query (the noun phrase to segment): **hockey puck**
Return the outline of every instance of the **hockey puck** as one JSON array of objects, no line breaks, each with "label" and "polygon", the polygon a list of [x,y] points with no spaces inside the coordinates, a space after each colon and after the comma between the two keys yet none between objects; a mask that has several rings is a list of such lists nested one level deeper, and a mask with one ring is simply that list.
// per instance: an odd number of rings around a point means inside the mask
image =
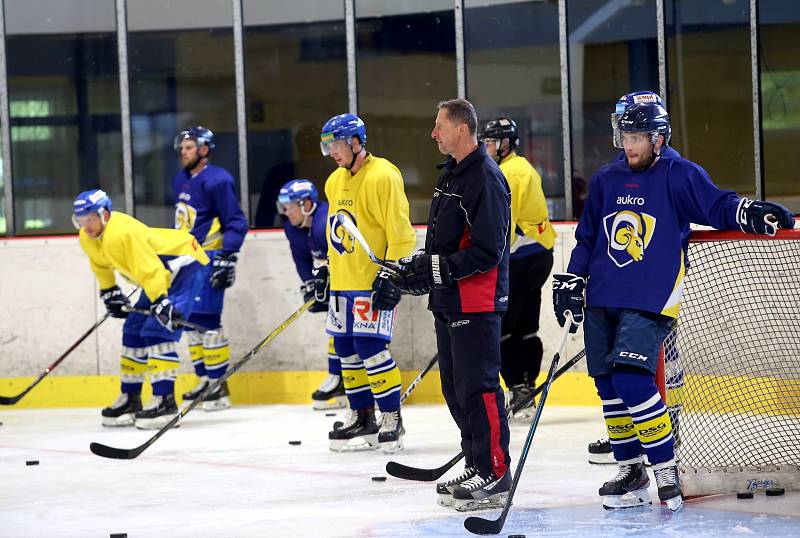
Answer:
[{"label": "hockey puck", "polygon": [[522,534],[515,534],[511,535],[508,535],[508,538],[526,538],[526,535]]},{"label": "hockey puck", "polygon": [[127,538],[127,533],[112,533],[111,535],[110,533],[110,538]]},{"label": "hockey puck", "polygon": [[26,466],[30,466],[39,465],[39,460],[27,460],[26,462]]},{"label": "hockey puck", "polygon": [[289,441],[289,444],[294,446],[301,445],[301,441],[299,440],[291,440],[293,441]]},{"label": "hockey puck", "polygon": [[744,492],[740,493],[736,494],[737,499],[752,499],[754,495],[753,494],[752,492]]},{"label": "hockey puck", "polygon": [[328,417],[335,417],[336,415],[336,413],[326,413],[325,416]]},{"label": "hockey puck", "polygon": [[784,488],[770,488],[766,490],[766,496],[779,496],[784,495],[785,491]]},{"label": "hockey puck", "polygon": [[374,476],[370,479],[374,482],[385,482],[387,479],[387,477],[385,476]]}]

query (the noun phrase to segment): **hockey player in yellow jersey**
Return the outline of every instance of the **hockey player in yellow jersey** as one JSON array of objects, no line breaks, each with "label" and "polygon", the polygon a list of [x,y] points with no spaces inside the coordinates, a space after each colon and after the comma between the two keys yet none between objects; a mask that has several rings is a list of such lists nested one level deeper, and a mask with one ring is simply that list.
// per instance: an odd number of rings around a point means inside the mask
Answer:
[{"label": "hockey player in yellow jersey", "polygon": [[[504,116],[487,122],[480,128],[479,139],[484,142],[488,153],[499,165],[508,182],[511,192],[511,226],[512,232],[509,273],[509,296],[508,309],[503,317],[501,331],[501,375],[513,394],[508,406],[515,407],[531,394],[540,371],[543,352],[542,342],[538,336],[541,301],[541,289],[549,276],[553,263],[553,250],[556,234],[549,220],[547,206],[540,175],[530,163],[515,151],[519,144],[518,129],[514,121]],[[525,417],[533,407],[532,399],[516,416]]]},{"label": "hockey player in yellow jersey", "polygon": [[[126,318],[123,328],[121,363],[121,394],[115,403],[102,411],[103,426],[134,426],[144,429],[160,428],[178,413],[174,395],[174,383],[179,363],[175,347],[182,333],[176,320],[188,318],[203,284],[201,267],[209,264],[209,258],[193,236],[182,230],[151,228],[132,217],[113,210],[111,200],[103,190],[95,189],[78,194],[73,207],[73,220],[79,231],[79,242],[87,256],[100,288],[100,295],[111,317]],[[142,289],[135,308],[150,310],[150,315],[126,312],[130,302],[116,284],[115,271]],[[149,374],[154,397],[146,408],[142,408],[141,393],[145,372]]]},{"label": "hockey player in yellow jersey", "polygon": [[[337,221],[336,215],[343,212],[355,223],[374,252],[383,259],[394,260],[410,255],[415,245],[415,234],[409,220],[409,205],[404,192],[402,174],[393,164],[366,151],[366,130],[362,120],[351,113],[332,117],[322,128],[321,147],[323,154],[332,158],[338,167],[326,181],[325,191],[329,204],[327,232],[330,279],[330,297],[327,331],[334,339],[335,351],[341,359],[342,375],[350,409],[344,423],[328,433],[333,451],[380,447],[387,452],[401,449],[404,431],[400,411],[401,375],[387,348],[392,336],[396,307],[400,299],[400,292],[387,273],[376,266]],[[381,412],[380,425],[375,421],[374,408],[376,401]]]}]

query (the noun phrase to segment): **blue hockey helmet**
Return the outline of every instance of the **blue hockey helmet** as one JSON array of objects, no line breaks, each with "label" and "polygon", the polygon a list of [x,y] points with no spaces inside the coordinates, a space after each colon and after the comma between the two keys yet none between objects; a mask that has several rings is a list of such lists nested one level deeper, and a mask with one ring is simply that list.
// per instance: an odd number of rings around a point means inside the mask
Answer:
[{"label": "blue hockey helmet", "polygon": [[112,201],[105,191],[98,189],[92,189],[80,193],[75,199],[73,205],[73,223],[77,229],[81,229],[81,219],[92,214],[97,214],[105,224],[112,209]]},{"label": "blue hockey helmet", "polygon": [[199,148],[201,146],[207,146],[210,154],[215,148],[214,136],[213,132],[209,129],[203,126],[197,125],[199,126],[193,126],[181,131],[174,139],[173,147],[176,152],[180,152],[180,148],[182,140],[194,140]]},{"label": "blue hockey helmet", "polygon": [[[614,147],[621,148],[622,146],[617,125],[620,118],[627,108],[635,104],[644,103],[653,103],[665,108],[662,99],[657,93],[650,91],[636,91],[621,96],[616,104],[614,113],[611,114],[611,124],[613,132]],[[669,143],[669,138],[665,136],[665,143]]]},{"label": "blue hockey helmet", "polygon": [[[651,134],[651,143],[656,144],[659,134],[664,136],[665,143],[669,140],[671,133],[671,129],[669,116],[664,107],[653,102],[643,102],[629,106],[619,119],[617,124],[619,132],[646,132]],[[622,141],[620,136],[620,145],[615,147],[622,147]]]},{"label": "blue hockey helmet", "polygon": [[361,144],[365,145],[367,140],[365,124],[357,115],[346,113],[332,117],[323,125],[320,137],[320,145],[322,154],[326,156],[330,155],[330,146],[337,140],[343,140],[352,146],[352,137],[358,137]]},{"label": "blue hockey helmet", "polygon": [[[317,206],[318,196],[318,191],[315,185],[309,179],[293,179],[286,183],[280,190],[277,199],[278,214],[285,214],[285,207],[292,203],[299,204],[303,215],[309,215],[313,213]],[[306,211],[302,202],[307,199],[312,201],[312,206],[310,210]]]}]

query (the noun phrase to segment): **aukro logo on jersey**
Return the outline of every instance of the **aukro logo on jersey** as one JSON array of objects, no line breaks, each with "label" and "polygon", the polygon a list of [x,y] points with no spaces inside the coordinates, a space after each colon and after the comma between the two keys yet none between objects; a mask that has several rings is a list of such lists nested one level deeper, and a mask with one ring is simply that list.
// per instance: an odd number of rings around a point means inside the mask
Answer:
[{"label": "aukro logo on jersey", "polygon": [[340,208],[337,212],[329,216],[328,220],[330,233],[330,243],[338,254],[353,253],[355,240],[338,221],[336,215],[340,213],[348,217],[353,223],[357,225],[356,217],[348,211]]},{"label": "aukro logo on jersey", "polygon": [[640,213],[629,210],[623,210],[606,215],[603,219],[604,228],[608,243],[608,255],[618,267],[623,267],[633,262],[638,262],[643,260],[653,235],[656,223],[655,217],[645,213]]}]

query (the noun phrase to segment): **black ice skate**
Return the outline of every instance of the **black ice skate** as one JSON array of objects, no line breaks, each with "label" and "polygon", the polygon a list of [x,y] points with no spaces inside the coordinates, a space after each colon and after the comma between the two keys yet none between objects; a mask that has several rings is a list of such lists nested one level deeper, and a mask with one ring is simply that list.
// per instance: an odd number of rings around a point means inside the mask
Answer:
[{"label": "black ice skate", "polygon": [[[518,384],[511,387],[511,392],[510,409],[516,409],[519,405],[522,402],[532,394],[533,388],[526,384]],[[514,420],[521,421],[525,421],[533,416],[535,398],[530,398],[529,402],[522,408],[517,410],[511,417]]]},{"label": "black ice skate", "polygon": [[369,408],[362,410],[355,410],[351,413],[348,413],[342,426],[329,432],[330,450],[337,452],[369,450],[373,450],[379,448],[378,437],[379,426],[376,422],[373,408]]},{"label": "black ice skate", "polygon": [[612,450],[609,438],[604,438],[591,443],[588,446],[588,460],[590,464],[605,465],[612,464],[616,464]]},{"label": "black ice skate", "polygon": [[401,415],[399,408],[397,411],[389,411],[381,413],[381,421],[378,435],[378,439],[381,449],[384,453],[390,454],[403,449],[403,437],[405,432]]},{"label": "black ice skate", "polygon": [[511,486],[511,472],[506,472],[503,476],[498,478],[492,473],[485,475],[477,474],[471,478],[466,480],[454,488],[453,495],[453,507],[460,512],[503,507],[507,499]]},{"label": "black ice skate", "polygon": [[342,376],[329,373],[318,389],[312,394],[313,410],[330,410],[344,408],[347,402]]},{"label": "black ice skate", "polygon": [[103,426],[111,427],[130,426],[134,424],[135,414],[142,409],[141,395],[138,391],[134,393],[121,393],[117,400],[111,406],[104,408],[101,412]]},{"label": "black ice skate", "polygon": [[178,414],[178,409],[173,394],[163,396],[159,395],[153,396],[147,407],[136,413],[135,418],[135,426],[140,429],[160,429]]},{"label": "black ice skate", "polygon": [[682,491],[679,477],[677,467],[674,460],[652,466],[658,488],[658,495],[661,502],[666,504],[669,509],[673,512],[680,510],[683,504]]},{"label": "black ice skate", "polygon": [[217,389],[208,394],[205,398],[202,404],[203,409],[210,412],[223,410],[231,407],[227,382],[225,380]]},{"label": "black ice skate", "polygon": [[647,490],[650,483],[642,457],[636,459],[620,462],[618,474],[610,481],[604,483],[599,492],[603,499],[603,507],[608,510],[636,507],[653,504]]},{"label": "black ice skate", "polygon": [[462,473],[454,478],[444,482],[437,483],[436,487],[436,491],[438,495],[437,502],[438,505],[444,507],[453,507],[454,503],[453,494],[454,489],[465,481],[475,476],[478,472],[476,468],[472,467],[465,467]]},{"label": "black ice skate", "polygon": [[199,378],[198,384],[191,390],[187,392],[182,395],[183,405],[187,405],[193,401],[206,389],[209,383],[208,377],[204,376]]}]

